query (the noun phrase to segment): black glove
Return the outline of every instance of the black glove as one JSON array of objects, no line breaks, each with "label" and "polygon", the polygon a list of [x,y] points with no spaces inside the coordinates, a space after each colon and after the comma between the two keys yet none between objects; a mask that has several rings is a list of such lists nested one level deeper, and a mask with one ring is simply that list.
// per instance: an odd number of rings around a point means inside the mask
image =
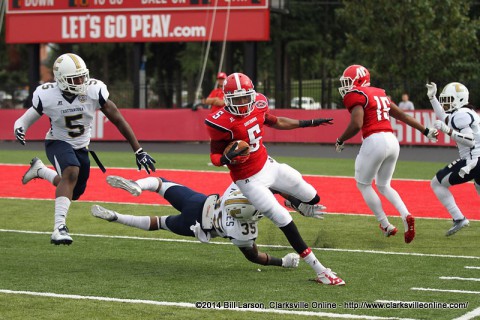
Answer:
[{"label": "black glove", "polygon": [[135,152],[135,153],[138,170],[141,170],[142,166],[144,167],[148,174],[150,174],[151,169],[154,173],[156,169],[154,165],[157,162],[146,152],[141,148]]},{"label": "black glove", "polygon": [[24,127],[20,127],[15,129],[15,136],[18,141],[23,145],[25,145],[25,132],[23,128]]},{"label": "black glove", "polygon": [[309,127],[315,127],[321,125],[329,124],[329,125],[333,124],[333,118],[316,118],[318,119],[304,120],[299,120],[299,126],[300,128]]},{"label": "black glove", "polygon": [[227,152],[226,154],[222,155],[221,159],[220,160],[222,164],[230,164],[234,159],[235,158],[239,156],[247,150],[250,148],[248,147],[243,147],[245,148],[238,150],[234,150],[237,148],[238,144],[238,142],[235,142],[232,146]]}]

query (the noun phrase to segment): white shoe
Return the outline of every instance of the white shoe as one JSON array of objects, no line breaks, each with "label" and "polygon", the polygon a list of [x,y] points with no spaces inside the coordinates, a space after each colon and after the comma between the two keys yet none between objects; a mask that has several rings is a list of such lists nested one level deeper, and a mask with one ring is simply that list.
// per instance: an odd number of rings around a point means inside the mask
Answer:
[{"label": "white shoe", "polygon": [[450,236],[454,234],[463,228],[469,226],[469,220],[465,218],[457,220],[453,220],[453,226],[446,232],[446,236]]},{"label": "white shoe", "polygon": [[345,281],[338,277],[337,277],[336,273],[331,270],[332,269],[327,268],[325,271],[318,275],[316,279],[314,280],[318,283],[325,284],[335,286],[341,286],[345,285]]},{"label": "white shoe", "polygon": [[30,163],[30,167],[27,171],[22,178],[22,184],[26,184],[30,181],[37,178],[40,178],[38,174],[39,169],[44,168],[46,167],[42,161],[38,158],[36,157],[32,159]]},{"label": "white shoe", "polygon": [[122,177],[118,176],[108,176],[106,179],[107,183],[111,185],[112,187],[119,188],[123,189],[135,196],[139,196],[142,192],[142,190],[138,184],[134,181],[132,180],[128,180]]},{"label": "white shoe", "polygon": [[68,232],[70,232],[69,231],[66,225],[63,224],[54,230],[51,236],[51,243],[57,245],[63,244],[66,245],[70,245],[73,241]]},{"label": "white shoe", "polygon": [[93,205],[91,208],[91,212],[93,216],[99,218],[109,221],[116,221],[118,218],[115,211],[109,210],[98,205]]}]

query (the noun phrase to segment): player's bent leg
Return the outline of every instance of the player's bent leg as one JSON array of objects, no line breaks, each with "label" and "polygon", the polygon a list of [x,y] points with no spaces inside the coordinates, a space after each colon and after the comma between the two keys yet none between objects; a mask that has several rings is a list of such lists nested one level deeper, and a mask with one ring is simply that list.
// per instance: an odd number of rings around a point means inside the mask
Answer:
[{"label": "player's bent leg", "polygon": [[379,197],[373,188],[371,184],[367,184],[361,183],[357,181],[357,187],[361,193],[363,198],[367,204],[374,214],[377,219],[380,223],[380,228],[386,237],[394,236],[398,231],[396,227],[389,223],[388,219],[384,211]]}]

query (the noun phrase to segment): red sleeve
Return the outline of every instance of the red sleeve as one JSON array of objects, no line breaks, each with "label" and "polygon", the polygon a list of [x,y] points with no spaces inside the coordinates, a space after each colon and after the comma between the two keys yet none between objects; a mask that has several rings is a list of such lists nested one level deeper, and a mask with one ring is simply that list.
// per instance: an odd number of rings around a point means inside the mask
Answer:
[{"label": "red sleeve", "polygon": [[266,114],[265,112],[265,125],[269,126],[270,127],[276,124],[278,120],[278,118],[274,115],[267,112]]},{"label": "red sleeve", "polygon": [[343,103],[344,101],[344,106],[349,110],[347,111],[351,112],[352,108],[358,105],[360,105],[364,108],[366,106],[368,101],[367,97],[364,92],[353,90],[347,93],[344,98]]},{"label": "red sleeve", "polygon": [[211,139],[210,144],[210,158],[213,165],[218,166],[222,166],[220,159],[223,155],[223,151],[231,140],[230,132],[225,132],[218,130],[211,126],[207,126],[207,130]]}]

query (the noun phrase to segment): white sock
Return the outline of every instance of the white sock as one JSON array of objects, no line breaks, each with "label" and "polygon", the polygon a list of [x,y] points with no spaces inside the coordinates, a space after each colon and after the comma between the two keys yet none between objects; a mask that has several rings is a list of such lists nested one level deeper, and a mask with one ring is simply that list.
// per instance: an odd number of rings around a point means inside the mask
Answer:
[{"label": "white sock", "polygon": [[58,175],[56,171],[51,169],[47,167],[43,167],[39,169],[38,169],[37,173],[39,177],[50,182],[53,186],[53,182],[56,176]]},{"label": "white sock", "polygon": [[116,222],[125,225],[137,228],[142,229],[147,231],[150,230],[150,217],[148,216],[138,216],[119,214],[121,213],[116,212],[117,218]]},{"label": "white sock", "polygon": [[166,224],[166,218],[169,216],[162,216],[161,215],[159,223],[160,221],[160,224],[159,225],[161,229],[171,231]]},{"label": "white sock", "polygon": [[61,197],[57,197],[55,200],[55,206],[54,225],[54,229],[57,229],[60,225],[65,224],[66,224],[66,218],[71,201],[66,197],[62,196]]},{"label": "white sock", "polygon": [[362,184],[357,182],[357,187],[361,193],[363,198],[372,212],[373,212],[377,219],[380,223],[383,229],[384,228],[388,227],[389,223],[388,218],[387,218],[382,206],[381,201],[379,197],[371,185]]},{"label": "white sock", "polygon": [[403,201],[397,191],[394,189],[389,185],[385,186],[377,186],[379,191],[384,195],[387,199],[396,209],[400,214],[403,220],[405,220],[408,215],[410,214]]},{"label": "white sock", "polygon": [[158,188],[159,186],[159,182],[158,178],[154,177],[147,177],[147,178],[136,180],[136,182],[140,187],[143,191],[144,190],[155,192]]},{"label": "white sock", "polygon": [[319,261],[311,250],[310,247],[300,254],[300,255],[306,263],[308,263],[314,270],[317,274],[317,275],[321,273],[326,269]]},{"label": "white sock", "polygon": [[448,187],[444,186],[440,183],[436,177],[434,177],[431,182],[431,186],[436,196],[443,205],[451,215],[454,220],[460,220],[465,218],[458,207],[451,192],[449,191]]}]

